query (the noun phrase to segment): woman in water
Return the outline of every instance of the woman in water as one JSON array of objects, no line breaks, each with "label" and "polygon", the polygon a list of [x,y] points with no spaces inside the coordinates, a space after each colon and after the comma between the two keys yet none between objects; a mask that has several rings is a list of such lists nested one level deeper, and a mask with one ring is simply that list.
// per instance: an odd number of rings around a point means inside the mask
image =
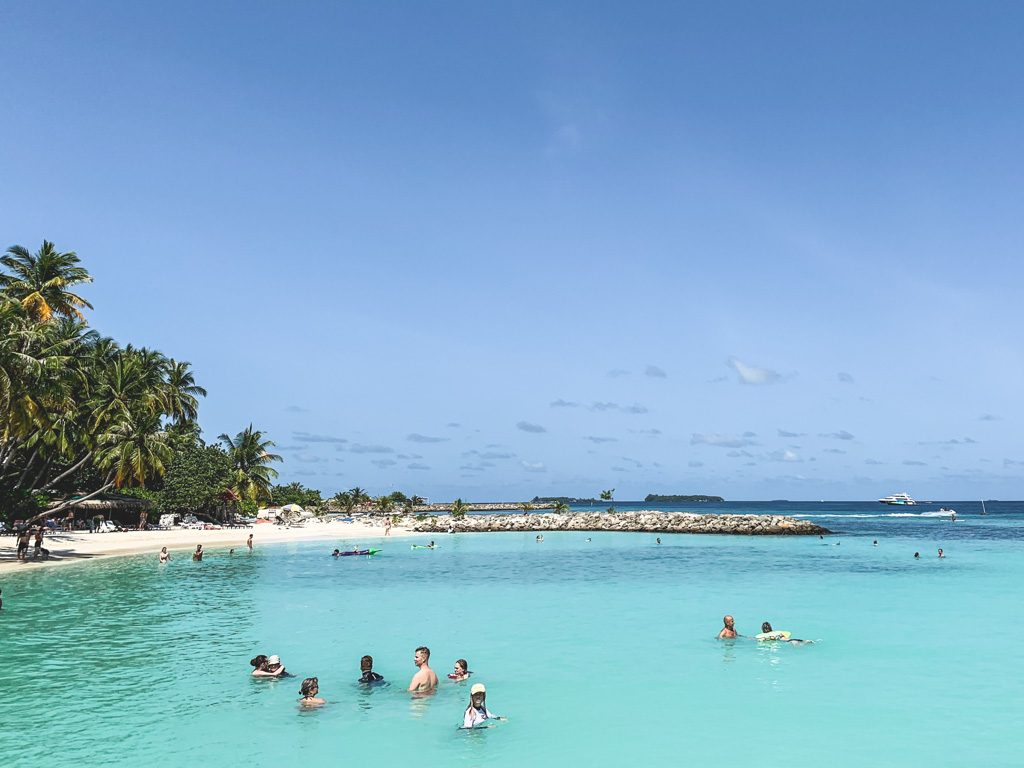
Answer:
[{"label": "woman in water", "polygon": [[754,637],[759,641],[777,641],[788,642],[794,644],[806,644],[813,643],[813,641],[791,638],[791,632],[782,630],[776,631],[769,622],[765,621],[762,625],[762,633]]},{"label": "woman in water", "polygon": [[163,546],[159,554],[159,563],[165,563],[171,559],[166,546]]},{"label": "woman in water", "polygon": [[455,663],[453,672],[448,674],[448,678],[454,681],[460,682],[470,678],[471,673],[468,669],[468,662],[464,659],[458,659]]},{"label": "woman in water", "polygon": [[495,715],[488,710],[486,706],[486,689],[483,684],[477,683],[472,686],[471,691],[470,703],[465,712],[463,728],[469,729],[477,726],[483,723],[487,720],[505,720],[506,718]]},{"label": "woman in water", "polygon": [[300,687],[300,692],[302,696],[299,701],[300,706],[306,707],[319,706],[325,704],[327,700],[316,697],[319,690],[318,685],[318,678],[314,677],[304,679]]},{"label": "woman in water", "polygon": [[280,662],[279,657],[275,655],[268,657],[261,654],[251,660],[250,663],[254,668],[252,675],[259,677],[279,677],[285,674],[285,668]]}]

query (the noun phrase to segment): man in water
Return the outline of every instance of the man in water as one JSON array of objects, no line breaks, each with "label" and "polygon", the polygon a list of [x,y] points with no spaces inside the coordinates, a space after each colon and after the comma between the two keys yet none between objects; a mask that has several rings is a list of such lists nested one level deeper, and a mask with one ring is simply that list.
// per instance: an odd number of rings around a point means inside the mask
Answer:
[{"label": "man in water", "polygon": [[438,686],[438,678],[436,674],[429,666],[430,649],[422,645],[415,650],[414,659],[414,664],[418,667],[418,671],[413,675],[407,691],[414,693],[434,693]]},{"label": "man in water", "polygon": [[246,542],[248,550],[251,552],[253,549],[253,535],[254,534],[250,533]]},{"label": "man in water", "polygon": [[360,663],[361,671],[361,677],[358,682],[365,684],[373,684],[383,682],[384,680],[383,676],[373,671],[373,661],[372,656],[364,655],[361,659]]},{"label": "man in water", "polygon": [[938,551],[938,557],[940,558],[944,558],[944,552],[942,548],[939,548]]},{"label": "man in water", "polygon": [[916,559],[920,559],[920,554],[919,552],[915,552],[914,554],[914,558]]},{"label": "man in water", "polygon": [[196,549],[192,556],[192,561],[202,561],[203,555],[202,544],[198,544]]},{"label": "man in water", "polygon": [[738,637],[738,634],[734,626],[734,618],[730,615],[724,615],[723,622],[724,626],[718,635],[718,639],[730,639]]}]

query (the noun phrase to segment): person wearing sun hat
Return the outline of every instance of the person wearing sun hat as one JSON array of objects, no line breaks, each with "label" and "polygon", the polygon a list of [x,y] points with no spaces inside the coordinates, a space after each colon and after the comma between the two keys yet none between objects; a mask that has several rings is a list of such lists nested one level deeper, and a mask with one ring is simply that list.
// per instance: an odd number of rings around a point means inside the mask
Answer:
[{"label": "person wearing sun hat", "polygon": [[481,683],[477,683],[472,686],[471,690],[470,703],[465,712],[463,728],[467,729],[476,727],[482,724],[487,720],[505,720],[506,718],[491,713],[486,706],[486,687]]}]

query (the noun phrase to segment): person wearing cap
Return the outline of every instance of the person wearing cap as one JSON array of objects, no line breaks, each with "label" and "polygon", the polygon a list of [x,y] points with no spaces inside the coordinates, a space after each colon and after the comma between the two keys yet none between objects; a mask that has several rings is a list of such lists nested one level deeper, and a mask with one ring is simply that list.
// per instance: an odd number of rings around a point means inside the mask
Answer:
[{"label": "person wearing cap", "polygon": [[494,714],[489,711],[486,706],[486,687],[481,683],[477,683],[472,686],[471,690],[470,703],[465,712],[463,728],[470,729],[482,724],[487,720],[504,720],[505,718]]},{"label": "person wearing cap", "polygon": [[254,668],[252,675],[260,677],[279,677],[284,675],[286,671],[280,660],[279,656],[275,655],[268,657],[260,655],[251,660],[251,664]]}]

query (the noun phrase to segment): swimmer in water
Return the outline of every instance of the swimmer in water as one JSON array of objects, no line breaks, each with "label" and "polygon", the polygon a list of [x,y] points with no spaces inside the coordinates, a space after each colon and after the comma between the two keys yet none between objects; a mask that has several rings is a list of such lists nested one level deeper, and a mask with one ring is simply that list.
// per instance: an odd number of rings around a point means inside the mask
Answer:
[{"label": "swimmer in water", "polygon": [[938,556],[939,558],[943,558],[945,557],[944,552],[942,548],[939,548],[938,551]]},{"label": "swimmer in water", "polygon": [[536,535],[535,539],[537,543],[540,543],[544,541],[544,539],[543,535]]},{"label": "swimmer in water", "polygon": [[202,544],[198,544],[196,549],[192,556],[192,561],[202,561],[203,555]]},{"label": "swimmer in water", "polygon": [[873,540],[873,546],[878,546],[878,542],[877,540]]},{"label": "swimmer in water", "polygon": [[589,543],[593,540],[589,537],[587,539],[586,537],[586,542]]},{"label": "swimmer in water", "polygon": [[756,636],[757,641],[778,641],[787,642],[793,644],[811,644],[813,641],[789,637],[789,633],[785,631],[775,631],[770,623],[766,621],[762,623],[762,633]]},{"label": "swimmer in water", "polygon": [[472,686],[471,691],[470,703],[465,712],[463,727],[465,729],[471,729],[483,723],[488,720],[505,720],[506,718],[491,713],[486,706],[486,689],[483,684],[477,683]]},{"label": "swimmer in water", "polygon": [[718,635],[718,639],[730,639],[738,637],[738,634],[734,626],[734,618],[730,615],[725,615],[723,618],[723,628]]},{"label": "swimmer in water", "polygon": [[459,682],[466,680],[470,677],[471,673],[468,669],[468,662],[464,659],[457,659],[454,665],[454,671],[448,674],[448,678],[454,681]]},{"label": "swimmer in water", "polygon": [[159,562],[164,563],[168,562],[171,558],[170,554],[169,554],[166,546],[161,549],[159,556]]},{"label": "swimmer in water", "polygon": [[662,543],[660,537],[656,538],[656,544],[660,545]]},{"label": "swimmer in water", "polygon": [[326,700],[316,696],[319,691],[318,684],[318,678],[314,677],[304,679],[300,687],[300,693],[302,697],[299,701],[300,705],[305,707],[320,706],[326,703]]},{"label": "swimmer in water", "polygon": [[407,690],[411,693],[427,694],[435,692],[438,686],[438,679],[436,674],[429,666],[430,649],[422,645],[415,650],[414,663],[418,668],[411,680]]},{"label": "swimmer in water", "polygon": [[332,555],[334,557],[339,557],[341,553],[340,554],[340,550],[336,548],[333,552]]},{"label": "swimmer in water", "polygon": [[915,552],[914,554],[914,558],[916,559],[920,559],[920,554],[919,552]]},{"label": "swimmer in water", "polygon": [[364,655],[361,659],[360,663],[361,671],[361,677],[358,682],[365,684],[373,684],[383,682],[384,680],[383,676],[373,671],[373,661],[372,656]]},{"label": "swimmer in water", "polygon": [[[250,663],[254,668],[251,674],[257,677],[280,677],[284,672],[284,667],[279,664],[272,670],[268,669],[269,660],[267,656],[261,654],[252,659]],[[279,661],[278,657],[275,656],[271,658]]]}]

